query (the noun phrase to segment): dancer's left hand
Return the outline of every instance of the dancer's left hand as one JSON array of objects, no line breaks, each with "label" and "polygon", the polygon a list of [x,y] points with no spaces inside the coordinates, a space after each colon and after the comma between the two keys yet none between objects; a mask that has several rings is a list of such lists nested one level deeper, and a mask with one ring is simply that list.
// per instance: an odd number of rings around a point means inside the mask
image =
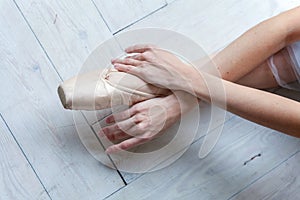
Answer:
[{"label": "dancer's left hand", "polygon": [[135,55],[127,57],[123,59],[113,59],[112,63],[117,70],[129,73],[137,76],[149,83],[155,85],[159,87],[166,88],[173,90],[182,90],[190,92],[188,81],[190,80],[191,75],[197,73],[197,70],[190,65],[181,61],[178,57],[171,53],[167,51],[151,45],[135,45],[124,50],[129,54],[134,53]]}]

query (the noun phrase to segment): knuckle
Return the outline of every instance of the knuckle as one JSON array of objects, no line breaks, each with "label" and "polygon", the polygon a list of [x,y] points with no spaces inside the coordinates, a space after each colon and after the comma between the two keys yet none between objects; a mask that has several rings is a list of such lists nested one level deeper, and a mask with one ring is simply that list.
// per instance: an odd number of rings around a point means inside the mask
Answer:
[{"label": "knuckle", "polygon": [[139,114],[138,114],[134,116],[134,122],[136,123],[140,122],[144,120],[144,116]]},{"label": "knuckle", "polygon": [[120,129],[119,123],[118,123],[114,125],[113,125],[111,129],[111,131],[115,131]]},{"label": "knuckle", "polygon": [[147,130],[146,129],[145,123],[139,123],[135,126],[137,126],[138,131],[143,133]]},{"label": "knuckle", "polygon": [[121,143],[119,146],[119,148],[125,150],[129,148],[129,145],[126,143]]},{"label": "knuckle", "polygon": [[123,62],[127,64],[130,63],[130,59],[129,58],[125,58],[124,57]]},{"label": "knuckle", "polygon": [[148,62],[144,61],[143,62],[142,61],[140,65],[142,68],[147,66],[148,64]]},{"label": "knuckle", "polygon": [[149,50],[148,51],[153,49],[153,45],[149,44],[146,44],[145,47],[145,49]]},{"label": "knuckle", "polygon": [[140,112],[140,106],[137,104],[131,107],[131,113],[135,114],[136,113]]},{"label": "knuckle", "polygon": [[146,44],[146,48],[149,50],[154,50],[156,47],[156,45],[152,44]]},{"label": "knuckle", "polygon": [[151,51],[148,51],[141,53],[141,56],[146,60],[148,60],[152,58],[152,54]]}]

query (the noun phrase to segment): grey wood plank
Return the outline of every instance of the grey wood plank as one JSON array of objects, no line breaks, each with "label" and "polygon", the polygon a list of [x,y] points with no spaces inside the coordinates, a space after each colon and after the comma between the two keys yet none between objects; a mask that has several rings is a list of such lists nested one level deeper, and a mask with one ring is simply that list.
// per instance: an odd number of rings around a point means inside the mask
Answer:
[{"label": "grey wood plank", "polygon": [[[276,166],[284,161],[299,150],[300,139],[298,139],[281,134],[274,131],[257,125],[239,118],[235,120],[231,120],[226,123],[220,140],[215,149],[205,158],[201,160],[198,157],[199,146],[203,140],[194,143],[186,153],[172,165],[164,169],[144,175],[128,185],[123,189],[112,195],[109,199],[180,199],[227,199],[237,192],[242,190],[254,181],[268,172]],[[250,159],[259,153],[262,155],[252,160]],[[245,166],[244,162],[250,160],[246,165]],[[248,199],[254,199],[250,197]]]},{"label": "grey wood plank", "polygon": [[[0,49],[1,103],[0,110],[7,123],[23,151],[50,195],[52,199],[82,199],[88,197],[91,199],[102,198],[110,194],[124,185],[120,177],[116,171],[106,167],[95,159],[86,149],[78,136],[78,130],[84,131],[88,138],[89,134],[93,139],[94,134],[84,119],[78,122],[75,127],[72,112],[63,111],[56,93],[56,89],[61,80],[58,76],[36,39],[12,1],[6,1],[1,4],[0,23],[1,28],[0,33]],[[94,148],[102,148],[99,142]],[[82,141],[89,145],[88,139]],[[77,112],[74,114],[81,114]]]},{"label": "grey wood plank", "polygon": [[164,28],[176,31],[181,33],[192,39],[202,46],[205,51],[210,54],[225,46],[235,39],[245,31],[263,20],[275,15],[282,11],[300,4],[300,3],[292,0],[287,1],[273,0],[259,1],[261,0],[245,1],[229,0],[225,1],[221,0],[204,0],[200,1],[196,0],[177,0],[157,12],[133,25],[125,30],[148,27]]},{"label": "grey wood plank", "polygon": [[150,0],[152,1],[146,0],[116,0],[112,1],[98,0],[93,0],[95,4],[101,13],[103,17],[113,33],[114,33],[122,29],[140,19],[146,16],[160,8],[166,5],[165,0]]},{"label": "grey wood plank", "polygon": [[290,158],[281,164],[269,173],[248,187],[243,191],[239,193],[231,199],[250,199],[250,198],[258,200],[266,199],[279,200],[283,199],[288,200],[300,200],[300,190],[299,192],[300,184],[299,175],[300,157],[300,153],[298,152]]},{"label": "grey wood plank", "polygon": [[[24,15],[33,31],[59,74],[63,80],[93,69],[107,67],[107,64],[110,63],[111,58],[119,56],[121,52],[119,45],[113,40],[102,45],[101,44],[112,37],[111,33],[92,2],[83,0],[70,1],[46,1],[36,0],[24,1],[16,0],[17,4]],[[90,125],[103,117],[103,111],[92,111],[84,113]],[[99,53],[97,62],[91,62],[91,60],[86,60],[92,56],[91,54]]]},{"label": "grey wood plank", "polygon": [[2,172],[0,178],[1,179],[0,186],[0,198],[4,200],[17,199],[50,199],[47,193],[38,179],[36,175],[28,162],[22,152],[18,145],[12,136],[8,128],[2,118],[0,118],[0,158],[1,164],[0,168]]},{"label": "grey wood plank", "polygon": [[176,0],[167,0],[165,1],[169,4],[175,1]]},{"label": "grey wood plank", "polygon": [[63,79],[71,77],[77,74],[81,68],[85,60],[96,47],[104,41],[112,36],[104,22],[92,2],[83,0],[69,1],[46,1],[34,0],[24,1],[16,0],[17,4],[24,15],[35,34],[45,50],[53,62],[57,70]]}]

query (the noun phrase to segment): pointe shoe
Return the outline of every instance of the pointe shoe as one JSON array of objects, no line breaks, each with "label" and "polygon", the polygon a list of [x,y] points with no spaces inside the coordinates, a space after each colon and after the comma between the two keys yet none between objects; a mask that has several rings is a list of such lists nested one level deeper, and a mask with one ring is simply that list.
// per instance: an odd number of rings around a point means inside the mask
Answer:
[{"label": "pointe shoe", "polygon": [[170,91],[166,89],[161,89],[145,82],[141,79],[131,74],[120,72],[114,69],[107,69],[103,70],[96,70],[76,76],[63,82],[58,88],[58,94],[64,108],[75,110],[99,110],[113,107],[119,105],[127,105],[131,106],[135,103],[156,97],[168,95]]}]

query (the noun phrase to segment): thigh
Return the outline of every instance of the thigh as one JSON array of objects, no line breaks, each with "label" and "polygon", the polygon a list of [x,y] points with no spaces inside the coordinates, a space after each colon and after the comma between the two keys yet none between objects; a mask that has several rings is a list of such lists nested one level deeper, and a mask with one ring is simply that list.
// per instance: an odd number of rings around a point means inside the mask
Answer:
[{"label": "thigh", "polygon": [[294,68],[295,67],[292,61],[288,50],[285,48],[275,54],[267,60],[261,65],[256,68],[238,81],[239,84],[261,89],[265,89],[279,86],[283,86],[289,83],[296,81],[297,77]]},{"label": "thigh", "polygon": [[269,66],[267,61],[265,61],[265,62],[237,81],[237,83],[242,85],[259,89],[266,89],[271,88],[278,87],[278,84]]}]

